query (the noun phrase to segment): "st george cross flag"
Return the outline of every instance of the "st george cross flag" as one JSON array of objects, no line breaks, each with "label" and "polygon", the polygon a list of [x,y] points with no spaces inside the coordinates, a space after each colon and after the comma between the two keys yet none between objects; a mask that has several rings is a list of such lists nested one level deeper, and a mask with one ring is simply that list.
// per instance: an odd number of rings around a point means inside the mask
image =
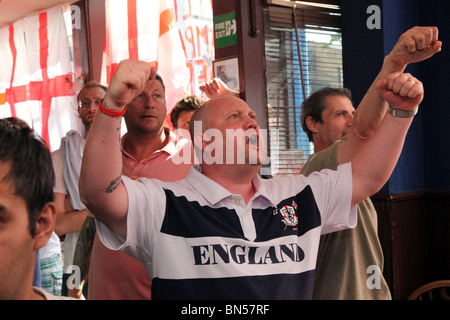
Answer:
[{"label": "st george cross flag", "polygon": [[28,123],[47,143],[52,151],[59,148],[61,139],[69,131],[73,129],[79,129],[80,124],[76,114],[76,97],[71,90],[72,86],[71,64],[66,30],[61,6],[58,6],[43,12],[31,14],[11,25],[0,28],[0,60],[3,66],[0,75],[0,119],[11,116],[20,118]]},{"label": "st george cross flag", "polygon": [[133,59],[146,61],[155,65],[163,79],[166,89],[167,113],[171,111],[177,100],[186,93],[189,77],[189,70],[186,64],[186,58],[182,46],[174,15],[173,0],[106,0],[106,26],[103,65],[102,83],[108,84],[118,64],[125,59]]}]

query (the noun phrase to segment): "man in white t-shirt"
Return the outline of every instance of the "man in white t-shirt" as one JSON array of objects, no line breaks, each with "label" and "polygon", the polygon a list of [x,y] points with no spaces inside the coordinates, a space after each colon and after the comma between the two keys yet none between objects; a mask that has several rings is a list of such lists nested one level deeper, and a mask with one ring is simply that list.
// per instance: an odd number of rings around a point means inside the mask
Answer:
[{"label": "man in white t-shirt", "polygon": [[[80,177],[80,194],[85,204],[97,219],[99,236],[108,248],[126,252],[143,263],[152,278],[152,299],[310,299],[320,234],[352,227],[356,224],[355,205],[380,189],[385,183],[394,169],[412,118],[402,118],[387,113],[375,134],[369,138],[363,138],[351,131],[338,150],[339,170],[316,173],[307,178],[301,176],[272,180],[262,180],[257,176],[264,160],[263,139],[257,123],[255,112],[243,101],[233,96],[221,96],[210,100],[195,113],[191,120],[191,137],[202,165],[199,171],[193,167],[186,180],[170,183],[144,179],[133,181],[121,176],[122,164],[119,140],[121,118],[126,111],[126,105],[143,90],[147,81],[154,78],[156,71],[147,62],[127,60],[120,63],[113,77],[87,140]],[[404,112],[416,110],[423,97],[423,87],[420,82],[413,85],[397,74],[393,74],[379,82],[377,94],[394,102],[393,107]]]},{"label": "man in white t-shirt", "polygon": [[78,178],[82,160],[84,146],[91,127],[97,113],[99,101],[102,99],[107,88],[96,82],[90,82],[85,85],[79,93],[77,98],[78,106],[78,113],[83,125],[84,133],[81,134],[75,131],[70,131],[61,141],[61,148],[52,153],[52,158],[55,174],[55,203],[57,210],[57,218],[55,227],[55,231],[58,236],[64,236],[63,249],[64,258],[63,263],[63,280],[62,295],[68,295],[67,280],[71,273],[71,269],[73,262],[74,253],[79,232],[87,216],[87,211],[79,196],[78,187]]}]

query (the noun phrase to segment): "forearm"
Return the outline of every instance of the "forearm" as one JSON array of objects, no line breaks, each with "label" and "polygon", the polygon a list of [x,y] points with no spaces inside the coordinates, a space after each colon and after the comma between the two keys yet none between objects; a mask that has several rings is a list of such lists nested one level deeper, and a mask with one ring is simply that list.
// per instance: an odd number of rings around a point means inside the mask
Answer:
[{"label": "forearm", "polygon": [[390,54],[385,58],[380,72],[361,102],[357,109],[353,123],[353,128],[355,135],[361,139],[366,139],[372,136],[379,127],[386,113],[388,105],[386,101],[378,94],[377,86],[378,81],[385,78],[390,74],[396,72],[403,72],[407,65],[400,65],[394,62]]},{"label": "forearm", "polygon": [[412,122],[412,118],[400,118],[387,114],[388,105],[398,110],[413,114],[423,100],[424,92],[422,83],[410,75],[403,73],[408,64],[415,63],[426,60],[442,50],[442,42],[438,41],[438,28],[416,27],[403,34],[389,55],[385,57],[381,71],[358,109],[352,129],[343,143],[339,145],[338,154],[338,163],[352,162],[354,177],[354,205],[376,192],[386,183],[392,173],[400,155],[407,132]]},{"label": "forearm", "polygon": [[80,231],[85,220],[87,215],[87,210],[78,210],[80,211],[65,212],[58,214],[55,225],[55,230],[56,234],[60,236],[68,233]]},{"label": "forearm", "polygon": [[379,191],[386,183],[394,170],[401,153],[408,130],[414,118],[396,118],[387,114],[381,124],[377,134],[370,139],[365,144],[361,145],[361,150],[355,156],[352,162],[353,182],[353,195],[352,202],[354,206],[363,200]]},{"label": "forearm", "polygon": [[86,144],[83,156],[83,161],[79,181],[80,195],[83,201],[92,214],[98,218],[108,222],[109,219],[114,219],[115,212],[126,213],[126,199],[123,198],[123,191],[120,190],[121,186],[122,158],[120,141],[121,117],[111,117],[99,111],[91,129]]}]

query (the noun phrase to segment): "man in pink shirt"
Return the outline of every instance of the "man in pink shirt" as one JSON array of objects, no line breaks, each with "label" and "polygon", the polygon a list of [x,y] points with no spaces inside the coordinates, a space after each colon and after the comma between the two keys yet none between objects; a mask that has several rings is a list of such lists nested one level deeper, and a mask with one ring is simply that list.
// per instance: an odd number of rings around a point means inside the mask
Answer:
[{"label": "man in pink shirt", "polygon": [[[153,178],[168,182],[182,180],[187,176],[191,166],[190,162],[177,164],[181,161],[173,161],[175,157],[179,157],[182,150],[191,150],[191,141],[186,139],[176,140],[174,133],[163,127],[166,116],[165,88],[161,78],[157,76],[155,80],[149,82],[144,89],[127,107],[127,111],[124,117],[127,127],[127,132],[122,138],[121,143],[123,167],[123,174],[133,179],[142,177]],[[88,300],[139,300],[151,298],[151,280],[143,265],[136,260],[125,254],[112,251],[104,246],[96,234],[92,250],[89,271],[89,279]]]}]

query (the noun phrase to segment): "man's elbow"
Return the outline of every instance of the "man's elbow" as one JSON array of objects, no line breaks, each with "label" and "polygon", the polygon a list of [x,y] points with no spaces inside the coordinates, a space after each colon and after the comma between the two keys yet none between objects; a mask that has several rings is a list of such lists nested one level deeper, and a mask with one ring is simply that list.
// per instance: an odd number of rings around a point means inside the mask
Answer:
[{"label": "man's elbow", "polygon": [[[126,212],[126,207],[122,204],[123,200],[122,193],[116,192],[112,195],[106,192],[93,182],[89,183],[89,181],[85,179],[79,179],[79,192],[81,201],[83,202],[89,212],[97,219],[105,221],[112,219],[116,219],[116,216],[121,217],[123,212]],[[127,200],[123,203],[127,204]]]},{"label": "man's elbow", "polygon": [[101,202],[99,202],[99,197],[97,196],[99,195],[94,192],[84,192],[82,191],[83,189],[81,185],[79,187],[80,198],[83,203],[91,216],[95,218],[99,218],[99,212],[103,212],[101,208],[98,207],[101,206]]},{"label": "man's elbow", "polygon": [[361,116],[356,115],[354,118],[352,125],[352,132],[353,130],[355,136],[361,140],[367,140],[372,137],[375,133],[377,131],[378,127],[373,121],[368,121],[361,118]]},{"label": "man's elbow", "polygon": [[375,131],[376,130],[365,129],[355,128],[355,130],[354,131],[356,136],[361,140],[367,140],[374,135]]}]

